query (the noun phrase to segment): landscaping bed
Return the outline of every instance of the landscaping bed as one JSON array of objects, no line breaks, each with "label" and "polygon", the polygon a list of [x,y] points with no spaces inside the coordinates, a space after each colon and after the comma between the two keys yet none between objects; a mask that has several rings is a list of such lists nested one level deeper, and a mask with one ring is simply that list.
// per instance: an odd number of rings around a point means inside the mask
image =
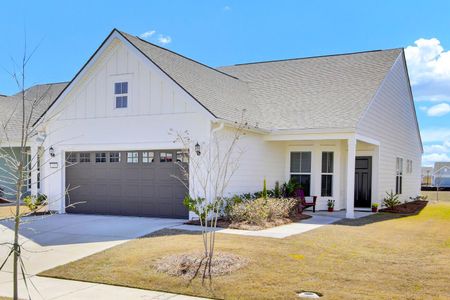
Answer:
[{"label": "landscaping bed", "polygon": [[[245,222],[232,222],[231,220],[223,218],[219,218],[217,221],[217,227],[222,228],[227,228],[245,230],[251,230],[256,231],[292,223],[311,218],[311,216],[306,214],[298,213],[292,213],[290,217],[284,218],[280,218],[276,220],[272,221],[268,221],[261,225],[255,225],[249,224]],[[195,225],[200,226],[200,220],[189,220],[184,224],[191,225]]]},{"label": "landscaping bed", "polygon": [[428,201],[420,200],[416,200],[414,201],[413,201],[397,205],[391,208],[385,208],[378,210],[381,212],[395,213],[404,214],[413,214],[417,213],[423,209],[428,203]]}]

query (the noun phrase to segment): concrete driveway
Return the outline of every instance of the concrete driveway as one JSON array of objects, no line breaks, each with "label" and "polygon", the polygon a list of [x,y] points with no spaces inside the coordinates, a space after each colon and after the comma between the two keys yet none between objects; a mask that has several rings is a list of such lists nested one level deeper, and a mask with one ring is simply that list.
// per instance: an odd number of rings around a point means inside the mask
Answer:
[{"label": "concrete driveway", "polygon": [[[27,274],[34,275],[43,271],[87,256],[136,238],[164,228],[176,226],[182,224],[185,220],[175,219],[132,217],[88,215],[68,214],[26,218],[26,223],[21,226],[22,255],[26,268]],[[13,225],[11,221],[0,221],[0,244],[12,241],[13,235]],[[0,245],[0,258],[6,257],[9,248]],[[9,262],[1,272],[11,272],[13,263]]]}]

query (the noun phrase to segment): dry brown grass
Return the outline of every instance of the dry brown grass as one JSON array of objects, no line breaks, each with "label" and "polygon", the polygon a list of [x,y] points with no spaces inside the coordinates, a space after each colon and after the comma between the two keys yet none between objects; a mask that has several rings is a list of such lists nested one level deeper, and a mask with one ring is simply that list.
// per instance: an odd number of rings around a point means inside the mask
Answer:
[{"label": "dry brown grass", "polygon": [[157,272],[154,267],[155,262],[164,256],[201,250],[201,236],[197,234],[167,230],[145,238],[135,240],[75,262],[44,272],[46,276],[105,283],[200,296],[231,299],[296,299],[296,290],[310,290],[322,293],[326,299],[450,299],[450,203],[429,204],[419,215],[404,217],[392,214],[378,214],[363,219],[344,221],[339,224],[327,226],[299,235],[283,239],[260,238],[221,234],[217,238],[217,250],[231,253],[248,258],[250,262],[246,267],[231,274],[213,279],[211,287],[201,285],[201,280],[195,280],[189,286],[187,279]]},{"label": "dry brown grass", "polygon": [[[8,218],[13,216],[15,212],[15,206],[0,206],[0,219]],[[29,210],[27,206],[21,206],[20,209],[21,213],[29,212]]]}]

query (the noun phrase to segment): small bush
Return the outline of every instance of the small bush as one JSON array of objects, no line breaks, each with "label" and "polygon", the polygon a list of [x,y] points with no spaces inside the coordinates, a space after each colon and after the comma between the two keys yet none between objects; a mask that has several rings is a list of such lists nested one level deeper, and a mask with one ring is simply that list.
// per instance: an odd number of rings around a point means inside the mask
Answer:
[{"label": "small bush", "polygon": [[384,198],[383,203],[384,206],[390,209],[392,209],[396,206],[401,204],[401,201],[397,198],[399,198],[399,195],[398,194],[394,194],[392,190],[390,193],[386,192],[387,196],[387,197]]},{"label": "small bush", "polygon": [[262,197],[265,199],[267,199],[267,185],[266,180],[264,177],[263,186]]},{"label": "small bush", "polygon": [[278,181],[277,182],[276,180],[275,185],[273,192],[273,196],[276,198],[280,198],[281,196],[280,185]]},{"label": "small bush", "polygon": [[34,196],[30,195],[26,196],[23,200],[24,204],[32,211],[34,211],[43,206],[47,204],[47,196],[43,194],[39,194],[38,196]]},{"label": "small bush", "polygon": [[294,199],[259,198],[255,200],[245,200],[241,203],[238,203],[232,206],[227,216],[232,222],[252,224],[253,225],[264,226],[268,222],[283,218],[288,218],[296,205],[297,201]]},{"label": "small bush", "polygon": [[334,208],[335,202],[335,200],[329,199],[327,202],[327,207],[330,208]]}]

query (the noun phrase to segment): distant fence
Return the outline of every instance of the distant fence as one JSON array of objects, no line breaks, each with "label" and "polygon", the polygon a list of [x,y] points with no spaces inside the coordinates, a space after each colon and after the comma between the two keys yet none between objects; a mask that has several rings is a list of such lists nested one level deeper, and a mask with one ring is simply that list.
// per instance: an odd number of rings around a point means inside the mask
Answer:
[{"label": "distant fence", "polygon": [[[436,191],[437,188],[432,186],[422,186],[421,189],[423,191]],[[439,191],[450,191],[450,187],[441,187],[440,186]]]}]

